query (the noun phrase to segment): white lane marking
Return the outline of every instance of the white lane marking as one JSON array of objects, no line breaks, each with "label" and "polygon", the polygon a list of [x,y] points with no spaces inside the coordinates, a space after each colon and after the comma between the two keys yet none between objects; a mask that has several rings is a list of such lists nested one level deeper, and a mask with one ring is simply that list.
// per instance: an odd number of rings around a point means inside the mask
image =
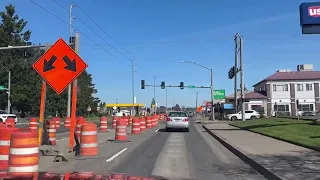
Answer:
[{"label": "white lane marking", "polygon": [[109,162],[113,160],[117,157],[128,149],[129,148],[125,148],[123,149],[117,153],[113,155],[113,156],[106,160],[106,162]]},{"label": "white lane marking", "polygon": [[154,131],[157,132],[161,129],[157,129],[157,130]]},{"label": "white lane marking", "polygon": [[57,141],[61,141],[66,139],[68,138],[65,138],[56,140]]}]

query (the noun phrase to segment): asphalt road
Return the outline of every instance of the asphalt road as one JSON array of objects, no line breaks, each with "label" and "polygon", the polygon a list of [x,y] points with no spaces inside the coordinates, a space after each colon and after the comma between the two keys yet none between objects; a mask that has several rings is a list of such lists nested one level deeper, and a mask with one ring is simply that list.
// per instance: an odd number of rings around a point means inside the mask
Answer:
[{"label": "asphalt road", "polygon": [[142,143],[127,156],[116,166],[111,169],[111,172],[127,173],[127,175],[160,177],[166,179],[186,180],[197,179],[202,180],[219,179],[238,179],[265,179],[265,178],[225,148],[217,141],[206,132],[202,128],[200,124],[191,123],[190,132],[165,132],[164,129],[160,129],[155,136],[153,136]]}]

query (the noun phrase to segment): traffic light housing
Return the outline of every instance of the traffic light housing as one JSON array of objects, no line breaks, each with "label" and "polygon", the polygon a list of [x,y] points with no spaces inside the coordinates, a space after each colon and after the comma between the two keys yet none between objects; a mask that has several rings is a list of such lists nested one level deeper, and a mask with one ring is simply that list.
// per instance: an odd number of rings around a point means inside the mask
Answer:
[{"label": "traffic light housing", "polygon": [[141,80],[141,89],[145,89],[145,80]]},{"label": "traffic light housing", "polygon": [[180,89],[184,89],[184,82],[180,82]]},{"label": "traffic light housing", "polygon": [[161,89],[165,89],[165,82],[163,80],[161,83]]},{"label": "traffic light housing", "polygon": [[228,74],[228,78],[231,79],[233,79],[235,75],[235,68],[233,65],[229,70]]}]

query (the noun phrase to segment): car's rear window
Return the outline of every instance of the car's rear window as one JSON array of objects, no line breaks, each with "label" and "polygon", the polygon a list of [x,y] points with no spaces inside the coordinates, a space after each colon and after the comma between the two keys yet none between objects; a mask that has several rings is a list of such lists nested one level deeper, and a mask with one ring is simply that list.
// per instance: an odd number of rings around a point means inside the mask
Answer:
[{"label": "car's rear window", "polygon": [[183,112],[171,112],[167,115],[170,117],[187,117],[187,113]]}]

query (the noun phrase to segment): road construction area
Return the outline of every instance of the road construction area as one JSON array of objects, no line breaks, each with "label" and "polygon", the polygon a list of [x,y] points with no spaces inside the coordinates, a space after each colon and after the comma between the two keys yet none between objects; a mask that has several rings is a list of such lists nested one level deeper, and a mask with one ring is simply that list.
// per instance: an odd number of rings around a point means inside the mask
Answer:
[{"label": "road construction area", "polygon": [[[159,120],[155,127],[150,127],[139,133],[131,130],[135,128],[134,124],[125,128],[127,132],[125,135],[121,134],[120,140],[116,140],[116,134],[115,129],[108,125],[108,132],[98,132],[97,137],[98,153],[93,156],[83,156],[79,155],[70,159],[69,161],[53,162],[51,156],[40,156],[39,171],[63,173],[67,171],[72,172],[93,172],[98,174],[119,173],[124,173],[132,176],[155,177],[166,179],[181,179],[186,180],[197,179],[201,180],[212,179],[265,179],[265,178],[227,149],[203,129],[202,125],[197,123],[192,119],[190,119],[190,132],[165,132],[165,120]],[[58,132],[56,142],[57,146],[67,148],[69,143],[69,132],[64,132],[62,129]],[[113,124],[109,120],[109,124]]]}]

